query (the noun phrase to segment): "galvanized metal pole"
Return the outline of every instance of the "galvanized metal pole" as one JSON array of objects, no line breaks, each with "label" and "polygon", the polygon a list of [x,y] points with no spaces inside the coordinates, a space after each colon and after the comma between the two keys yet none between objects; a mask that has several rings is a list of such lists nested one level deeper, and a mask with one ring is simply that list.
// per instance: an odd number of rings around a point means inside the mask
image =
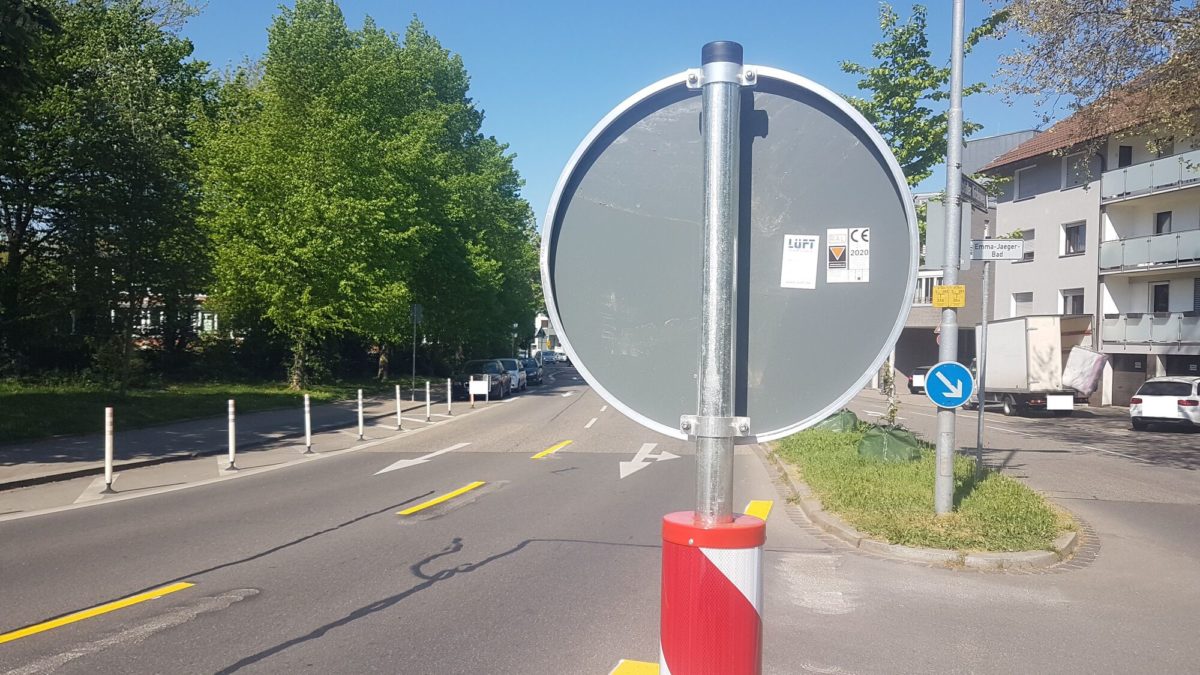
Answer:
[{"label": "galvanized metal pole", "polygon": [[396,409],[397,423],[396,430],[402,430],[402,415],[401,400],[400,385],[396,384],[395,387],[395,397]]},{"label": "galvanized metal pole", "polygon": [[[948,113],[948,136],[946,182],[946,207],[945,254],[943,266],[943,285],[957,285],[960,261],[961,193],[962,118],[962,79],[964,24],[964,0],[953,0],[953,15],[950,107]],[[953,511],[953,505],[956,409],[939,407],[937,418],[935,495],[935,512],[940,515]],[[940,335],[939,361],[958,361],[958,330],[956,308],[943,308]]]},{"label": "galvanized metal pole", "polygon": [[732,503],[734,442],[729,422],[733,414],[733,318],[735,252],[739,191],[740,130],[742,46],[731,42],[707,43],[702,52],[702,108],[704,156],[704,189],[700,364],[697,424],[694,434],[697,438],[698,468],[695,512],[698,523],[705,528],[732,521]]},{"label": "galvanized metal pole", "polygon": [[[986,374],[988,323],[988,310],[990,291],[990,275],[992,262],[985,260],[983,264],[982,299],[979,347],[976,359],[976,371],[978,410],[977,427],[976,464],[976,475],[981,474],[983,469],[983,449],[984,421],[986,405]],[[985,230],[985,240],[990,237],[990,224]]]},{"label": "galvanized metal pole", "polygon": [[416,314],[415,309],[411,309],[412,317],[412,327],[413,331],[412,338],[412,350],[411,371],[410,388],[412,399],[415,402],[415,379],[416,357]]},{"label": "galvanized metal pole", "polygon": [[446,384],[446,395],[447,411],[447,415],[452,415],[452,400],[453,396],[452,387],[452,379],[447,377]]},{"label": "galvanized metal pole", "polygon": [[430,387],[430,382],[426,380],[425,385],[425,396],[426,418],[426,422],[431,422],[431,410]]},{"label": "galvanized metal pole", "polygon": [[364,423],[363,398],[362,389],[357,389],[357,410],[358,432],[358,440],[360,441],[364,440]]}]

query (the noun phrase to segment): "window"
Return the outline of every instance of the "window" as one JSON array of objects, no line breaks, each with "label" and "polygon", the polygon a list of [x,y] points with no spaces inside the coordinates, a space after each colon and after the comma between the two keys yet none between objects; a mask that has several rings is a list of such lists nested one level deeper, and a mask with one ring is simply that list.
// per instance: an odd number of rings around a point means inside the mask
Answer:
[{"label": "window", "polygon": [[1084,152],[1063,157],[1063,166],[1062,189],[1068,189],[1082,185],[1086,182],[1089,166]]},{"label": "window", "polygon": [[1063,237],[1062,244],[1062,256],[1084,254],[1086,247],[1086,222],[1078,222],[1076,223],[1066,224],[1062,226]]},{"label": "window", "polygon": [[1016,170],[1014,174],[1014,200],[1028,199],[1034,196],[1034,188],[1030,172],[1035,167],[1026,167],[1021,169]]},{"label": "window", "polygon": [[1158,313],[1165,313],[1169,312],[1169,282],[1150,284],[1150,304],[1151,312]]},{"label": "window", "polygon": [[1061,314],[1067,315],[1076,314],[1084,314],[1084,289],[1080,288],[1074,289],[1065,289],[1061,291]]},{"label": "window", "polygon": [[1021,238],[1024,243],[1023,248],[1023,254],[1022,261],[1030,261],[1034,260],[1034,245],[1035,233],[1033,229],[1021,231]]},{"label": "window", "polygon": [[1133,146],[1121,145],[1118,149],[1118,168],[1130,166],[1133,162]]},{"label": "window", "polygon": [[1172,220],[1172,212],[1169,211],[1155,213],[1155,219],[1154,234],[1163,234],[1171,232]]},{"label": "window", "polygon": [[1012,293],[1012,311],[1011,313],[1013,317],[1026,316],[1032,314],[1033,296],[1032,292]]}]

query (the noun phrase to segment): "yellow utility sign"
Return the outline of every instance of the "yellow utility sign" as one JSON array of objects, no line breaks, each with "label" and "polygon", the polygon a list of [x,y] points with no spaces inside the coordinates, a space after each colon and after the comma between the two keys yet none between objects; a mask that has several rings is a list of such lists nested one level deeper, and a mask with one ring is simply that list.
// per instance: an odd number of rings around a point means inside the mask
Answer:
[{"label": "yellow utility sign", "polygon": [[966,301],[966,289],[964,285],[941,285],[933,287],[933,306],[940,308],[960,308],[965,307]]}]

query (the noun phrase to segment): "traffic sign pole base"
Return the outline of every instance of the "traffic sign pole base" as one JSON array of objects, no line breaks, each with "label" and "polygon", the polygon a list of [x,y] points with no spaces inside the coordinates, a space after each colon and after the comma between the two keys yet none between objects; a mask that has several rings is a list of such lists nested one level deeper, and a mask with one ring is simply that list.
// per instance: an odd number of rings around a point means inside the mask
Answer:
[{"label": "traffic sign pole base", "polygon": [[732,521],[709,528],[700,527],[695,512],[687,511],[667,514],[663,519],[663,544],[660,653],[660,672],[664,675],[757,675],[761,674],[762,610],[762,547],[765,541],[765,521],[752,516],[735,514]]}]

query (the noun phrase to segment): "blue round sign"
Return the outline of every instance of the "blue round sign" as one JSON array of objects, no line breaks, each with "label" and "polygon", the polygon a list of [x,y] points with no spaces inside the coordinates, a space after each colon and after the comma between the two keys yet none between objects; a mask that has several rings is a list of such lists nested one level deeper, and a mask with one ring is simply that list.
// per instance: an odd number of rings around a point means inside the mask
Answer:
[{"label": "blue round sign", "polygon": [[957,408],[965,404],[972,396],[975,384],[972,376],[968,368],[957,362],[945,361],[932,366],[925,377],[925,392],[930,401],[942,408]]}]

